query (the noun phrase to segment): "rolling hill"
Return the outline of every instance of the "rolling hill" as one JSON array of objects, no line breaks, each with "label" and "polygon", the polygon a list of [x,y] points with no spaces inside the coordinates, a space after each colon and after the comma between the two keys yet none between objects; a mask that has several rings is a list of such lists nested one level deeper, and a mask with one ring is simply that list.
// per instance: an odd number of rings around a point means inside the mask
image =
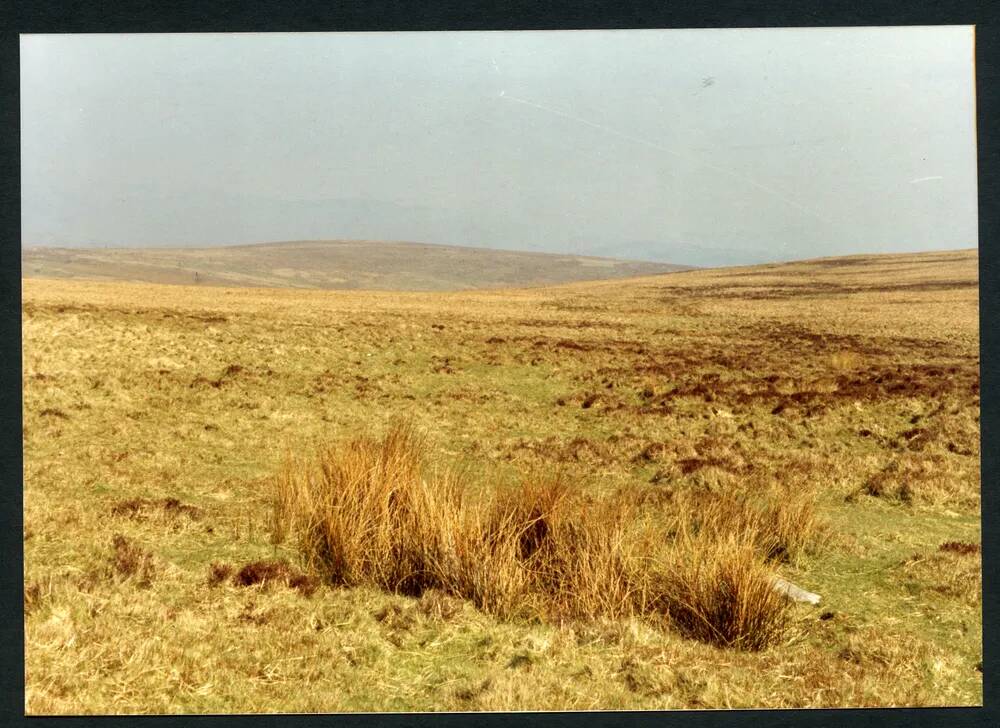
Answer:
[{"label": "rolling hill", "polygon": [[78,278],[159,283],[321,289],[355,289],[432,291],[531,286],[642,276],[688,269],[684,266],[604,258],[403,242],[341,240],[288,242],[203,248],[83,249],[29,247],[22,250],[22,273],[24,277]]}]

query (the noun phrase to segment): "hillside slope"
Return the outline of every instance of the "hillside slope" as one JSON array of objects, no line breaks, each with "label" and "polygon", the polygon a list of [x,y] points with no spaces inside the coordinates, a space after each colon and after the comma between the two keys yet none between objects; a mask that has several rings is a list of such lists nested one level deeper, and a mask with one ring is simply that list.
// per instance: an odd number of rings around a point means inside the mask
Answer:
[{"label": "hillside slope", "polygon": [[22,268],[24,277],[79,278],[181,284],[331,289],[418,290],[430,291],[532,286],[649,275],[685,269],[684,266],[580,256],[400,242],[357,241],[308,241],[204,248],[103,249],[27,248],[22,251]]}]

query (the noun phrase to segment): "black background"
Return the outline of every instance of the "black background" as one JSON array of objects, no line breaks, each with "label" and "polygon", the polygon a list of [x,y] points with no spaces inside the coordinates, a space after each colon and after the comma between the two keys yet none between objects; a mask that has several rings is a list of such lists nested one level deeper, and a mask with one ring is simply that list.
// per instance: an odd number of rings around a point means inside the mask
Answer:
[{"label": "black background", "polygon": [[[997,437],[998,357],[997,293],[1000,277],[997,256],[999,146],[995,128],[998,115],[997,11],[989,2],[827,2],[807,0],[760,3],[689,1],[677,4],[662,2],[483,2],[479,1],[369,2],[210,2],[0,2],[0,169],[5,176],[0,192],[0,525],[0,726],[101,725],[207,726],[211,725],[296,726],[415,725],[505,725],[523,722],[549,726],[613,725],[617,726],[720,725],[997,726],[997,580],[993,571],[998,555]],[[889,709],[489,714],[383,714],[24,718],[22,473],[19,84],[18,33],[31,33],[470,30],[852,26],[976,24],[976,55],[979,177],[982,478],[984,626],[984,709]]]}]

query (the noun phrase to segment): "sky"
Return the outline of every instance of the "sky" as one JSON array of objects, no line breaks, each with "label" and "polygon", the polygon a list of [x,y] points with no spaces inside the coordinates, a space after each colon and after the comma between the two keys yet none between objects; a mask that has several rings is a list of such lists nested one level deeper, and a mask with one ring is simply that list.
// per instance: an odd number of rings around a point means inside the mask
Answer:
[{"label": "sky", "polygon": [[892,28],[409,33],[21,35],[22,245],[121,247],[204,246],[309,239],[384,239],[627,258],[695,265],[733,265],[867,252],[901,252],[976,247],[977,210],[973,28],[966,26]]}]

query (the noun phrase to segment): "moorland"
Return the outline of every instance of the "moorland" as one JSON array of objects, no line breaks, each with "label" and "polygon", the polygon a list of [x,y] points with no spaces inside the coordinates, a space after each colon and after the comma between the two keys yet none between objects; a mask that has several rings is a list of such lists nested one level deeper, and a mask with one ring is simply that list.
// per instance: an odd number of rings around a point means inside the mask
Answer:
[{"label": "moorland", "polygon": [[[26,709],[29,714],[637,709],[982,704],[978,258],[972,250],[906,255],[868,255],[545,286],[471,291],[336,291],[31,277],[22,280]],[[767,587],[775,574],[821,596],[819,605],[787,602]]]},{"label": "moorland", "polygon": [[578,281],[632,277],[681,270],[686,266],[598,257],[392,241],[333,240],[325,241],[299,241],[193,248],[74,248],[28,247],[21,252],[24,275],[33,277],[112,280],[173,284],[349,290],[452,290],[559,284]]}]

